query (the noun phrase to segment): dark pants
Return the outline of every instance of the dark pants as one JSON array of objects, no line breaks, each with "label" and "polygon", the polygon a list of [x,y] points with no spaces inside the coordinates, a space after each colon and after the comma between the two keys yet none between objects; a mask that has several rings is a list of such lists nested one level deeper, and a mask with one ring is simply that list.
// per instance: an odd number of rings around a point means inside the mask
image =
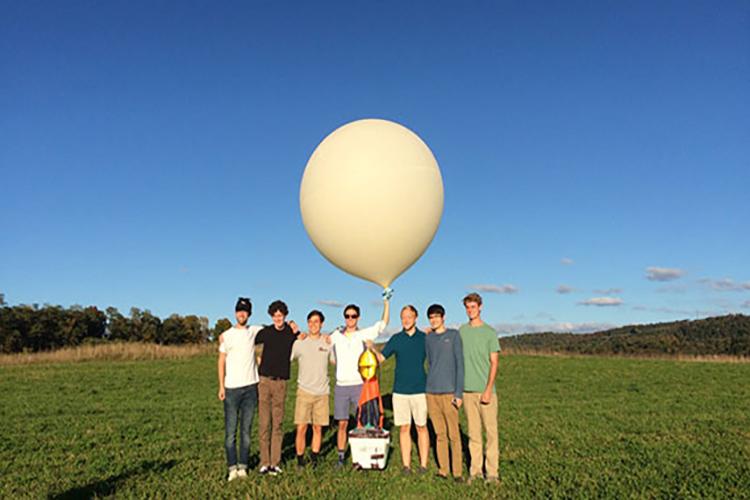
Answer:
[{"label": "dark pants", "polygon": [[[257,405],[258,398],[257,383],[239,388],[226,388],[225,393],[224,405],[225,425],[225,446],[228,466],[230,470],[237,468],[248,469],[250,440],[252,423]],[[236,449],[236,437],[238,426],[240,433],[240,445],[239,464]]]}]

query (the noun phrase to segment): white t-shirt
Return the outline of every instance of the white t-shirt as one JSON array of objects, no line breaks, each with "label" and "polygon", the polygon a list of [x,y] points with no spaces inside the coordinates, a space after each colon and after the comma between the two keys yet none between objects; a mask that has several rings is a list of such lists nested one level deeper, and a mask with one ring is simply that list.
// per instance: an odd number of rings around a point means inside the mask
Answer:
[{"label": "white t-shirt", "polygon": [[360,356],[364,350],[364,342],[375,340],[376,337],[385,330],[386,324],[382,321],[378,321],[372,326],[355,331],[348,336],[339,331],[334,332],[331,337],[334,348],[336,363],[336,384],[340,386],[349,386],[362,384],[363,381],[358,369],[358,361]]},{"label": "white t-shirt", "polygon": [[263,326],[253,325],[245,328],[232,327],[222,334],[222,341],[219,347],[219,352],[226,353],[225,388],[237,388],[259,383],[258,369],[255,357],[255,337]]}]

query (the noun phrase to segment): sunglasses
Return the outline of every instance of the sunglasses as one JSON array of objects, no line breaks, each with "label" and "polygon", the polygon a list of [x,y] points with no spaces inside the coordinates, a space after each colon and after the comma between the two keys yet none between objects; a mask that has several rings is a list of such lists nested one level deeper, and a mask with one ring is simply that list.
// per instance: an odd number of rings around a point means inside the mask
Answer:
[{"label": "sunglasses", "polygon": [[343,316],[347,319],[357,319],[358,317],[358,315],[356,314],[346,314]]}]

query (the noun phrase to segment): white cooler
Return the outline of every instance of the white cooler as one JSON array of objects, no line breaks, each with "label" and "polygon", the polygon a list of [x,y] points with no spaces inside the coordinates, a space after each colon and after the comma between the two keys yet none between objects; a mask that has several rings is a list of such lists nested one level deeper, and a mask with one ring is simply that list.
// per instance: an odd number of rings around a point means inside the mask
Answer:
[{"label": "white cooler", "polygon": [[390,440],[388,431],[382,431],[382,437],[367,437],[357,436],[355,430],[349,434],[349,442],[351,451],[353,466],[363,469],[372,469],[381,470],[385,469],[388,455],[389,443]]}]

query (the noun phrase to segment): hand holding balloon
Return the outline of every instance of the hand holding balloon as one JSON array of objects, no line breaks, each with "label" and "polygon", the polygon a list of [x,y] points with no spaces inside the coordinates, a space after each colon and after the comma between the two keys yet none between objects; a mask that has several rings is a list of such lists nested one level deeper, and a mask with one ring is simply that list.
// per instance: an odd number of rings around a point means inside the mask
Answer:
[{"label": "hand holding balloon", "polygon": [[389,287],[385,287],[382,293],[383,300],[388,301],[392,298],[394,290]]}]

